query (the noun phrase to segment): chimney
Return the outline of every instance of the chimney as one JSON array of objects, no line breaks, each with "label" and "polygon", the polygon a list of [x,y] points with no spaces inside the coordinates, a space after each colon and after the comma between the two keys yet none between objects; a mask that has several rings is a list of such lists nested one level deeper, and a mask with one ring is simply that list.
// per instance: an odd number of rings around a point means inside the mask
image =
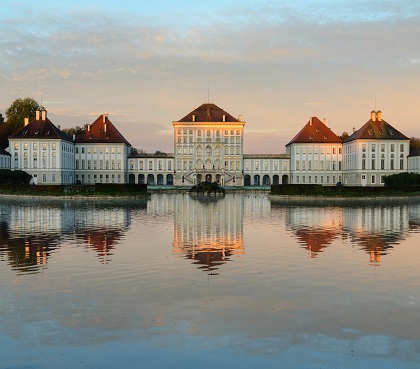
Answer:
[{"label": "chimney", "polygon": [[27,126],[29,123],[29,119],[30,118],[26,117],[24,119],[24,126]]},{"label": "chimney", "polygon": [[355,133],[355,127],[353,127],[353,133]]},{"label": "chimney", "polygon": [[195,116],[193,113],[192,118],[192,122],[195,122]]},{"label": "chimney", "polygon": [[325,126],[326,124],[326,118],[324,116],[323,122]]},{"label": "chimney", "polygon": [[104,132],[106,132],[107,128],[107,127],[106,123],[103,124],[104,128]]},{"label": "chimney", "polygon": [[240,116],[239,114],[238,121],[242,121],[243,118],[241,114]]},{"label": "chimney", "polygon": [[310,125],[311,127],[312,125],[312,118],[311,116],[309,121]]},{"label": "chimney", "polygon": [[87,127],[87,131],[90,132],[90,124],[88,124]]},{"label": "chimney", "polygon": [[38,110],[36,110],[36,120],[40,120],[40,111]]},{"label": "chimney", "polygon": [[379,112],[378,110],[376,116],[378,121],[382,121],[382,113],[379,109]]},{"label": "chimney", "polygon": [[107,122],[106,121],[106,114],[102,114],[103,118],[103,123]]},{"label": "chimney", "polygon": [[73,141],[75,141],[76,137],[75,133],[74,135],[73,133]]},{"label": "chimney", "polygon": [[43,108],[41,112],[42,116],[42,121],[45,121],[47,116],[47,111],[44,109]]},{"label": "chimney", "polygon": [[371,120],[374,121],[376,120],[376,113],[373,109],[373,111],[371,111],[370,116],[371,116]]},{"label": "chimney", "polygon": [[224,114],[222,117],[222,121],[225,122],[226,121],[226,117]]}]

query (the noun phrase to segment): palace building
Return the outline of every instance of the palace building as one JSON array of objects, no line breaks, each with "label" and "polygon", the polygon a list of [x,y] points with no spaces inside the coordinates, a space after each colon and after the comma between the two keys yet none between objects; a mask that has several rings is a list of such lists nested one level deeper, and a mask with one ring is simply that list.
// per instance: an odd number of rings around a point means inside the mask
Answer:
[{"label": "palace building", "polygon": [[243,148],[246,123],[240,115],[236,118],[215,104],[205,103],[178,120],[172,122],[174,132],[173,136],[174,152],[170,154],[161,153],[149,154],[133,152],[131,145],[118,130],[105,113],[101,115],[76,136],[70,137],[50,121],[44,108],[37,111],[35,119],[30,122],[26,119],[24,127],[9,137],[9,151],[0,151],[1,165],[6,168],[23,170],[32,175],[34,184],[67,184],[124,183],[173,186],[192,186],[203,181],[217,182],[220,186],[268,186],[272,184],[308,184],[335,185],[339,183],[362,186],[381,186],[385,175],[406,172],[408,167],[418,172],[418,154],[409,157],[409,138],[404,135],[382,119],[382,112],[371,112],[370,120],[343,142],[327,125],[316,117],[312,117],[286,146],[286,154],[245,154]]}]

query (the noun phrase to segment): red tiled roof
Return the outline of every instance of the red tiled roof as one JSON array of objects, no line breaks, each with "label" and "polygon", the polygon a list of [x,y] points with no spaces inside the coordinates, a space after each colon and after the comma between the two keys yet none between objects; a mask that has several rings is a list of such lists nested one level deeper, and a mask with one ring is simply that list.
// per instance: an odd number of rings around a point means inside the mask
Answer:
[{"label": "red tiled roof", "polygon": [[[107,117],[109,116],[105,116],[105,124],[103,121],[103,115],[101,115],[91,124],[89,129],[87,128],[80,133],[76,137],[76,143],[124,143],[130,146],[131,145],[123,136]],[[104,124],[107,128],[105,130]]]},{"label": "red tiled roof", "polygon": [[316,117],[312,117],[308,122],[302,129],[286,146],[287,146],[293,143],[342,143],[342,140],[335,133]]},{"label": "red tiled roof", "polygon": [[26,139],[60,139],[72,142],[72,138],[68,135],[59,129],[47,118],[44,120],[38,119],[40,120],[33,119],[30,123],[19,130],[10,136],[9,139],[15,139],[19,138]]},{"label": "red tiled roof", "polygon": [[352,141],[358,139],[370,139],[393,140],[409,140],[409,138],[397,130],[384,120],[377,120],[373,121],[371,119],[364,124],[361,128],[348,137],[345,141],[346,142]]},{"label": "red tiled roof", "polygon": [[195,122],[223,122],[223,115],[225,115],[225,122],[239,122],[239,120],[235,118],[231,115],[216,105],[212,103],[204,104],[194,110],[178,121],[181,122],[192,122],[193,120],[192,116],[195,115]]}]

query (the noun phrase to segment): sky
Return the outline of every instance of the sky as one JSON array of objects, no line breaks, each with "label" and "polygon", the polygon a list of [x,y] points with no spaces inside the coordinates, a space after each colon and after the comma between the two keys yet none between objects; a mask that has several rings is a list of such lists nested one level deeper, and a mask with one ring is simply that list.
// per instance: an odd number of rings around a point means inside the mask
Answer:
[{"label": "sky", "polygon": [[173,152],[173,121],[179,120],[195,108],[208,101],[217,105],[235,117],[242,115],[245,123],[244,153],[285,153],[285,146],[313,116],[326,119],[327,124],[337,135],[359,128],[368,121],[372,110],[381,110],[385,120],[407,136],[420,137],[420,2],[416,0],[322,0],[282,1],[232,0],[192,1],[184,0],[56,1],[0,0],[0,111],[2,115],[16,98],[32,97],[44,105],[52,122],[64,128],[91,123],[104,112],[132,145],[150,152],[156,151]]}]

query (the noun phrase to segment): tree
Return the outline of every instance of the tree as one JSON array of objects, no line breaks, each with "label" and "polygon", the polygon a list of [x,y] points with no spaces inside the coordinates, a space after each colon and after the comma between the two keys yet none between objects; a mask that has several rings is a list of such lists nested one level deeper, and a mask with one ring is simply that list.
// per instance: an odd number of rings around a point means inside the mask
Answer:
[{"label": "tree", "polygon": [[4,124],[4,118],[2,114],[0,112],[0,126],[3,122]]},{"label": "tree", "polygon": [[410,140],[410,144],[409,153],[411,153],[420,146],[420,138],[416,137],[411,137]]},{"label": "tree", "polygon": [[5,112],[7,120],[6,124],[7,123],[11,129],[13,133],[17,131],[24,126],[24,118],[28,117],[30,121],[35,118],[36,112],[40,107],[37,101],[32,98],[27,97],[23,99],[19,98],[15,100]]},{"label": "tree", "polygon": [[70,136],[75,135],[77,136],[79,134],[85,130],[87,125],[83,126],[85,127],[75,126],[77,127],[64,128],[62,131],[68,135]]},{"label": "tree", "polygon": [[24,118],[27,117],[31,120],[35,118],[36,114],[36,110],[40,108],[38,103],[34,99],[30,98],[21,99],[19,98],[12,103],[5,113],[7,118],[6,122],[0,125],[0,145],[4,148],[8,147],[8,137],[17,131],[24,126]]},{"label": "tree", "polygon": [[339,136],[344,142],[345,140],[345,139],[349,137],[349,134],[348,133],[344,131],[341,136]]},{"label": "tree", "polygon": [[131,156],[134,156],[146,154],[145,150],[136,148],[135,147],[131,147]]}]

